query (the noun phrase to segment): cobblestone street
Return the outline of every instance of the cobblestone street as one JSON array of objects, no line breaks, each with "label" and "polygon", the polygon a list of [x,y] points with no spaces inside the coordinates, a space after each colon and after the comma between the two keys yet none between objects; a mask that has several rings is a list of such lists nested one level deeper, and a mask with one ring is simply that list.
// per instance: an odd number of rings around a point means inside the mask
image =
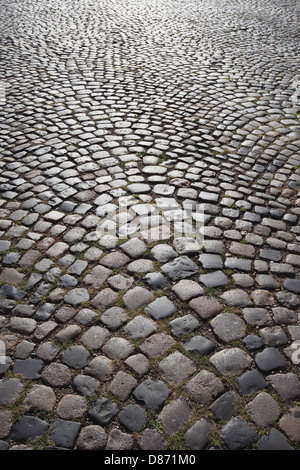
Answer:
[{"label": "cobblestone street", "polygon": [[0,450],[68,449],[73,450],[300,450],[300,194],[300,4],[295,0],[0,0]]}]

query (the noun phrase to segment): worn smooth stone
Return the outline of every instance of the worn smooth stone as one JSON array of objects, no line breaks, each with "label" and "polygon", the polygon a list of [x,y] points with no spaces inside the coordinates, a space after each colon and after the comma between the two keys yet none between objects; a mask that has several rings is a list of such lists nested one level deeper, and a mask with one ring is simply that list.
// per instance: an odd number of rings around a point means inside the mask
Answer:
[{"label": "worn smooth stone", "polygon": [[147,356],[151,358],[161,356],[165,354],[171,346],[175,345],[175,340],[171,336],[164,333],[157,333],[152,335],[143,342],[140,347],[141,352]]},{"label": "worn smooth stone", "polygon": [[0,405],[5,405],[14,403],[16,401],[24,386],[21,380],[16,378],[6,378],[0,380]]},{"label": "worn smooth stone", "polygon": [[111,306],[117,298],[117,293],[111,289],[109,288],[105,288],[99,292],[91,301],[92,306],[98,309]]},{"label": "worn smooth stone", "polygon": [[89,353],[87,349],[85,347],[78,345],[73,345],[75,346],[71,346],[64,351],[62,355],[62,362],[70,367],[74,368],[75,369],[81,369],[87,365],[91,358]]},{"label": "worn smooth stone", "polygon": [[65,323],[72,319],[76,314],[76,310],[74,308],[70,307],[62,307],[62,308],[56,311],[54,315],[55,319],[60,322],[63,323]]},{"label": "worn smooth stone", "polygon": [[171,391],[164,383],[156,378],[152,377],[143,382],[134,390],[133,394],[136,399],[143,402],[146,406],[152,410],[156,410],[161,407],[168,397],[170,395]]},{"label": "worn smooth stone", "polygon": [[126,292],[122,298],[126,306],[127,307],[132,310],[146,304],[151,301],[154,297],[153,293],[146,289],[142,287],[137,286]]},{"label": "worn smooth stone", "polygon": [[153,429],[145,429],[139,442],[139,445],[142,450],[166,450],[167,447],[163,438],[159,432]]},{"label": "worn smooth stone", "polygon": [[289,292],[281,291],[276,294],[276,298],[280,304],[287,308],[295,309],[296,308],[299,306],[300,302],[299,298],[294,294],[293,294]]},{"label": "worn smooth stone", "polygon": [[187,255],[191,254],[198,253],[201,247],[200,243],[198,243],[197,239],[190,237],[177,237],[179,238],[174,238],[174,247],[176,251],[177,251],[179,255]]},{"label": "worn smooth stone", "polygon": [[296,312],[292,310],[285,307],[276,307],[272,309],[273,316],[276,324],[292,324],[297,323],[297,316]]},{"label": "worn smooth stone", "polygon": [[264,436],[260,439],[258,443],[257,450],[281,451],[282,449],[283,451],[290,450],[294,450],[294,448],[289,444],[287,439],[286,436],[276,429],[272,428],[270,432],[267,436]]},{"label": "worn smooth stone", "polygon": [[286,289],[297,294],[299,294],[300,292],[300,280],[298,279],[286,279],[283,284],[285,289]]},{"label": "worn smooth stone", "polygon": [[87,410],[87,404],[85,398],[78,395],[72,394],[65,394],[58,404],[57,409],[57,413],[60,418],[68,420],[75,419],[81,419]]},{"label": "worn smooth stone", "polygon": [[83,395],[91,396],[99,389],[100,383],[98,380],[92,377],[79,374],[74,378],[73,383],[75,390]]},{"label": "worn smooth stone", "polygon": [[151,189],[149,185],[144,183],[133,183],[135,184],[130,184],[128,187],[128,189],[131,193],[136,194],[145,193],[150,192]]},{"label": "worn smooth stone", "polygon": [[51,425],[51,430],[50,435],[51,439],[58,448],[63,448],[72,449],[74,445],[76,439],[81,428],[81,423],[66,420],[58,419]]},{"label": "worn smooth stone", "polygon": [[120,247],[126,254],[132,258],[137,258],[143,254],[146,250],[147,249],[147,245],[141,240],[137,238],[132,238],[120,246]]},{"label": "worn smooth stone", "polygon": [[263,339],[256,335],[252,334],[251,334],[247,336],[242,340],[242,341],[246,348],[250,351],[261,348],[264,344],[264,343]]},{"label": "worn smooth stone", "polygon": [[186,256],[181,256],[168,263],[164,264],[161,268],[164,272],[166,274],[174,281],[186,278],[191,276],[199,271],[198,265],[191,260]]},{"label": "worn smooth stone", "polygon": [[203,284],[208,288],[212,288],[224,286],[228,284],[229,280],[228,278],[223,271],[219,270],[214,272],[206,274],[201,274],[199,277],[199,281]]},{"label": "worn smooth stone", "polygon": [[15,269],[11,268],[4,268],[0,276],[0,282],[11,284],[17,284],[22,281],[25,277],[25,274],[20,273],[20,272]]},{"label": "worn smooth stone", "polygon": [[45,432],[49,427],[49,423],[33,416],[28,416],[24,415],[21,419],[16,422],[11,429],[10,438],[17,442],[25,442],[29,440],[39,436]]},{"label": "worn smooth stone", "polygon": [[254,281],[252,277],[250,275],[246,274],[233,274],[232,277],[236,284],[240,287],[245,288],[252,287],[254,283]]},{"label": "worn smooth stone", "polygon": [[181,398],[175,400],[164,406],[164,407],[158,416],[158,418],[162,423],[163,429],[165,433],[172,435],[178,432],[178,430],[182,428],[189,419],[192,412],[192,409],[188,403],[188,402]]},{"label": "worn smooth stone", "polygon": [[48,412],[52,410],[55,405],[56,401],[56,396],[52,389],[53,388],[48,387],[44,385],[35,385],[30,391],[23,402],[23,405],[26,411],[39,410],[47,411]]},{"label": "worn smooth stone", "polygon": [[13,314],[23,317],[32,317],[35,311],[35,307],[33,305],[19,304],[13,309]]},{"label": "worn smooth stone", "polygon": [[285,374],[280,373],[267,376],[267,380],[281,397],[286,401],[290,401],[299,399],[300,395],[300,383],[299,379],[296,374],[290,372]]},{"label": "worn smooth stone", "polygon": [[137,338],[144,338],[151,335],[153,333],[157,330],[157,327],[154,321],[140,315],[139,315],[135,317],[135,318],[128,322],[124,328],[124,333],[125,331],[126,336],[132,339]]},{"label": "worn smooth stone", "polygon": [[248,258],[254,258],[255,254],[255,250],[254,246],[246,244],[236,242],[232,242],[229,250],[232,254],[236,255],[240,255],[244,256]]},{"label": "worn smooth stone", "polygon": [[228,342],[241,338],[245,335],[246,331],[246,325],[242,319],[237,315],[233,313],[229,312],[227,313],[222,313],[213,318],[211,322],[212,327],[215,335],[223,341]]},{"label": "worn smooth stone", "polygon": [[106,447],[107,450],[116,450],[118,451],[131,450],[134,444],[134,441],[131,435],[121,432],[118,428],[113,428],[108,437],[108,439]]},{"label": "worn smooth stone", "polygon": [[144,282],[145,280],[149,286],[153,289],[157,290],[164,289],[167,285],[168,287],[168,282],[166,278],[160,273],[156,272],[152,273],[149,273],[145,276],[143,278]]},{"label": "worn smooth stone", "polygon": [[268,347],[270,348],[265,348],[262,352],[257,354],[255,357],[255,363],[257,364],[258,368],[264,372],[270,372],[277,369],[286,367],[286,363],[283,357],[275,347]]},{"label": "worn smooth stone", "polygon": [[71,373],[69,369],[66,365],[54,362],[49,365],[43,370],[41,378],[46,384],[52,387],[63,387],[69,385],[71,381]]},{"label": "worn smooth stone", "polygon": [[130,258],[124,254],[120,252],[113,252],[108,254],[101,258],[100,263],[104,266],[111,269],[119,268],[123,266],[129,262]]},{"label": "worn smooth stone", "polygon": [[[13,416],[11,411],[9,410],[1,410],[0,413],[0,439],[6,438],[9,434],[12,425],[13,419],[12,421]],[[1,449],[0,445],[0,450],[3,450],[5,449]]]},{"label": "worn smooth stone", "polygon": [[109,277],[107,281],[110,286],[114,289],[119,290],[129,290],[132,285],[134,281],[134,279],[130,276],[126,274],[116,274],[116,275]]},{"label": "worn smooth stone", "polygon": [[212,431],[212,424],[208,421],[203,418],[198,421],[186,432],[185,436],[185,440],[187,444],[191,450],[202,450],[205,446],[209,440],[210,435]]},{"label": "worn smooth stone", "polygon": [[196,371],[196,367],[193,361],[188,358],[179,352],[175,351],[162,360],[159,364],[159,368],[162,374],[162,377],[171,385],[177,385]]},{"label": "worn smooth stone", "polygon": [[147,419],[146,414],[144,410],[141,406],[137,405],[128,405],[119,413],[118,418],[120,422],[128,431],[133,432],[140,432],[147,423]]},{"label": "worn smooth stone", "polygon": [[282,417],[279,422],[279,424],[280,428],[284,431],[288,438],[296,442],[300,442],[300,428],[299,424],[300,416],[300,408],[299,406],[290,409],[289,412],[282,416]]},{"label": "worn smooth stone", "polygon": [[253,304],[250,298],[247,293],[240,289],[234,289],[227,291],[221,295],[221,298],[231,306],[242,307],[248,307],[252,305],[254,305]]},{"label": "worn smooth stone", "polygon": [[265,427],[270,425],[277,421],[281,414],[281,410],[275,399],[272,396],[265,392],[261,392],[250,402],[246,406],[246,410],[250,415],[254,421],[256,425],[261,427]]},{"label": "worn smooth stone", "polygon": [[8,252],[3,258],[3,263],[9,265],[17,263],[21,256],[19,253],[15,252]]},{"label": "worn smooth stone", "polygon": [[287,336],[282,328],[278,326],[273,326],[275,327],[267,327],[263,328],[260,330],[260,334],[263,338],[264,342],[267,346],[280,346],[285,344],[289,341],[288,340]]},{"label": "worn smooth stone", "polygon": [[166,262],[177,257],[178,257],[178,253],[170,246],[166,244],[157,244],[159,245],[155,245],[152,249],[151,252],[157,261],[161,262]]},{"label": "worn smooth stone", "polygon": [[101,382],[105,382],[110,381],[114,373],[114,368],[112,360],[104,356],[96,356],[89,362],[88,366],[84,368],[84,373],[96,379]]},{"label": "worn smooth stone", "polygon": [[172,320],[169,324],[171,328],[171,331],[174,336],[179,337],[196,329],[201,325],[193,315],[189,314],[182,317]]},{"label": "worn smooth stone", "polygon": [[256,281],[260,288],[263,289],[272,289],[270,290],[276,289],[280,287],[276,280],[271,276],[269,275],[257,275],[256,277]]},{"label": "worn smooth stone", "polygon": [[129,273],[146,273],[153,270],[153,262],[150,260],[144,259],[140,259],[138,260],[132,261],[128,266],[127,268]]},{"label": "worn smooth stone", "polygon": [[53,332],[57,326],[57,323],[50,320],[48,321],[42,322],[36,329],[34,332],[33,337],[34,340],[37,341],[41,341],[43,340]]},{"label": "worn smooth stone", "polygon": [[93,326],[90,328],[82,335],[80,340],[84,346],[85,346],[89,349],[96,350],[101,348],[108,339],[109,339],[110,335],[109,331],[105,328],[103,328],[100,326]]},{"label": "worn smooth stone", "polygon": [[236,379],[239,386],[242,393],[242,394],[246,394],[256,392],[259,390],[267,387],[267,384],[262,375],[256,370],[253,370],[246,372]]},{"label": "worn smooth stone", "polygon": [[232,417],[235,412],[236,394],[233,392],[227,392],[222,395],[216,400],[213,403],[210,407],[210,410],[213,415],[217,420],[222,421],[226,421],[230,418]]},{"label": "worn smooth stone", "polygon": [[42,360],[38,359],[34,359],[28,358],[30,359],[17,359],[14,364],[13,371],[16,374],[20,374],[27,378],[34,380],[35,380],[39,379],[41,375],[41,371],[44,364]]},{"label": "worn smooth stone", "polygon": [[226,377],[232,377],[240,374],[252,364],[252,358],[248,355],[242,350],[238,348],[230,348],[216,353],[210,358],[210,362],[215,366],[220,373]]},{"label": "worn smooth stone", "polygon": [[267,290],[263,289],[256,289],[258,290],[254,290],[251,294],[251,297],[255,305],[259,307],[262,306],[262,307],[267,306],[271,306],[275,305],[275,301],[273,296],[272,293]]},{"label": "worn smooth stone", "polygon": [[187,383],[186,388],[192,396],[197,402],[201,404],[206,405],[212,402],[224,389],[222,382],[216,375],[206,370],[202,370]]},{"label": "worn smooth stone", "polygon": [[88,292],[87,289],[81,288],[75,288],[67,293],[64,298],[64,301],[69,304],[76,306],[88,301],[90,297]]},{"label": "worn smooth stone", "polygon": [[[33,351],[35,347],[35,344],[29,341],[25,340],[22,340],[17,346],[15,350],[15,357],[19,359],[24,359],[28,358]],[[42,347],[39,347],[36,352],[38,357],[43,360],[42,356],[38,354],[38,350]],[[47,344],[45,343],[46,344],[45,348],[47,348]]]},{"label": "worn smooth stone", "polygon": [[54,312],[55,310],[55,305],[54,305],[47,302],[43,304],[36,310],[35,317],[35,319],[39,321],[44,321],[49,319]]},{"label": "worn smooth stone", "polygon": [[236,270],[240,271],[251,272],[251,264],[252,264],[250,259],[244,259],[240,258],[228,257],[225,261],[225,268]]},{"label": "worn smooth stone", "polygon": [[198,297],[194,299],[189,302],[189,306],[203,319],[207,319],[212,317],[216,315],[221,312],[223,308],[222,306],[215,298],[207,296],[201,296],[203,297]]},{"label": "worn smooth stone", "polygon": [[116,416],[118,412],[118,408],[116,403],[110,401],[106,398],[99,398],[95,403],[94,407],[88,412],[88,417],[95,423],[102,426],[106,425]]},{"label": "worn smooth stone", "polygon": [[212,341],[205,337],[200,335],[195,335],[197,336],[194,336],[188,341],[184,344],[184,348],[188,351],[195,355],[196,357],[210,354],[216,347],[216,344]]},{"label": "worn smooth stone", "polygon": [[245,321],[249,324],[253,326],[261,326],[265,325],[272,324],[272,318],[271,316],[266,309],[262,308],[244,308],[243,310],[243,314]]},{"label": "worn smooth stone", "polygon": [[2,253],[8,250],[11,244],[11,242],[6,240],[0,240],[0,253]]},{"label": "worn smooth stone", "polygon": [[240,450],[249,448],[253,441],[257,438],[257,434],[253,427],[251,426],[245,421],[238,417],[235,417],[230,420],[221,430],[219,434],[226,444],[230,450]]},{"label": "worn smooth stone", "polygon": [[20,300],[27,296],[26,292],[19,289],[13,286],[8,285],[4,284],[0,289],[0,295],[9,299],[18,300]]},{"label": "worn smooth stone", "polygon": [[59,278],[58,285],[63,287],[64,288],[75,287],[78,283],[77,279],[75,277],[68,274],[64,274],[60,279]]},{"label": "worn smooth stone", "polygon": [[199,256],[199,260],[204,270],[205,269],[222,269],[223,267],[223,260],[221,256],[220,255],[212,254],[202,254]]},{"label": "worn smooth stone", "polygon": [[126,324],[127,318],[128,318],[126,313],[125,310],[120,307],[112,307],[102,313],[101,318],[101,322],[105,324],[105,325],[109,330],[114,331],[121,327],[125,322]]},{"label": "worn smooth stone", "polygon": [[105,431],[101,426],[95,425],[90,425],[84,427],[80,432],[76,445],[76,449],[81,450],[104,450],[107,440],[107,435]]},{"label": "worn smooth stone", "polygon": [[10,329],[21,334],[29,335],[33,333],[36,328],[38,324],[37,323],[34,319],[21,317],[12,317],[10,320],[9,325]]},{"label": "worn smooth stone", "polygon": [[149,304],[148,305],[144,310],[144,311],[156,320],[157,320],[168,317],[175,313],[177,309],[174,303],[167,298],[169,297],[164,296],[158,298],[154,301]]},{"label": "worn smooth stone", "polygon": [[95,267],[94,267],[90,273],[84,278],[83,282],[88,285],[90,285],[95,288],[98,288],[102,286],[112,272],[111,270],[106,267],[99,265]]},{"label": "worn smooth stone", "polygon": [[201,286],[196,282],[191,280],[183,279],[176,284],[172,287],[172,291],[176,293],[176,294],[181,300],[185,301],[198,296],[204,294],[204,290],[202,286]]},{"label": "worn smooth stone", "polygon": [[263,260],[264,259],[275,262],[280,262],[282,258],[280,251],[268,249],[261,249],[260,252],[260,256]]},{"label": "worn smooth stone", "polygon": [[67,344],[71,342],[78,336],[81,334],[82,330],[78,325],[71,325],[66,327],[61,330],[55,335],[55,339],[60,343],[63,344]]},{"label": "worn smooth stone", "polygon": [[124,361],[127,366],[131,368],[134,372],[140,376],[142,376],[149,370],[150,364],[148,359],[142,354],[138,353],[138,354],[130,356]]},{"label": "worn smooth stone", "polygon": [[114,359],[121,359],[126,358],[131,354],[134,352],[134,346],[128,341],[127,340],[120,337],[113,337],[107,341],[103,347],[102,350],[109,358]]}]

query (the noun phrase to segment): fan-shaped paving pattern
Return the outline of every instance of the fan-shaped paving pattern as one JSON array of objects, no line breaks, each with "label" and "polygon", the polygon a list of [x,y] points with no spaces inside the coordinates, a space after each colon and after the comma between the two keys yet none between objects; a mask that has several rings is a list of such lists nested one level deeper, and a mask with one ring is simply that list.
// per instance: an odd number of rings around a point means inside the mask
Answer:
[{"label": "fan-shaped paving pattern", "polygon": [[299,310],[300,300],[299,187],[300,137],[299,114],[299,7],[296,0],[228,0],[71,0],[59,1],[0,0],[1,57],[0,80],[0,253],[2,264],[0,276],[0,449],[52,448],[112,450],[299,449]]}]

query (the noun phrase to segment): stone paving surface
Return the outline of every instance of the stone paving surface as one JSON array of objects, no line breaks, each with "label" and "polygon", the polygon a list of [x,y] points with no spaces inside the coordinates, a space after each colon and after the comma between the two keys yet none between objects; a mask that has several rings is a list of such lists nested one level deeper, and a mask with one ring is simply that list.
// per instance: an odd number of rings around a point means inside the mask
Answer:
[{"label": "stone paving surface", "polygon": [[300,78],[299,3],[295,0],[37,0],[0,0],[1,59],[0,156],[0,257],[0,337],[2,350],[0,369],[0,449],[24,449],[191,450],[300,449],[300,313],[300,197]]}]

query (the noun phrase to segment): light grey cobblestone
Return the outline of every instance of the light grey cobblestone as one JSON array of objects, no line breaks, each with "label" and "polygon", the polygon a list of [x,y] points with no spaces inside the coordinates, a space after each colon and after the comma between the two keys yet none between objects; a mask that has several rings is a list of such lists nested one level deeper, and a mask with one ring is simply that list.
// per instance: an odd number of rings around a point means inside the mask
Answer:
[{"label": "light grey cobblestone", "polygon": [[176,0],[53,0],[0,2],[0,180],[0,449],[19,450],[36,448],[92,450],[180,450],[298,449],[299,442],[299,371],[300,241],[299,8],[295,1]]}]

